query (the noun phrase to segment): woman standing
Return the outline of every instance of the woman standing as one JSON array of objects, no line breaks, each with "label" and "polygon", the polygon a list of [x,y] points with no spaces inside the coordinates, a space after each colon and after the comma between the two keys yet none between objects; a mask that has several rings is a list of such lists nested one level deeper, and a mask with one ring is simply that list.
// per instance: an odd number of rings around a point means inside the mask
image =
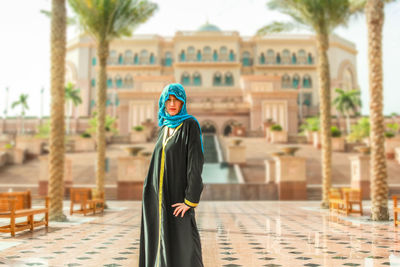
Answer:
[{"label": "woman standing", "polygon": [[165,86],[159,100],[158,120],[160,128],[156,145],[154,150],[143,190],[140,247],[139,267],[203,267],[200,238],[196,224],[194,208],[198,205],[203,187],[201,175],[204,161],[202,139],[200,125],[194,116],[187,114],[186,105],[186,94],[182,85],[176,83]]}]

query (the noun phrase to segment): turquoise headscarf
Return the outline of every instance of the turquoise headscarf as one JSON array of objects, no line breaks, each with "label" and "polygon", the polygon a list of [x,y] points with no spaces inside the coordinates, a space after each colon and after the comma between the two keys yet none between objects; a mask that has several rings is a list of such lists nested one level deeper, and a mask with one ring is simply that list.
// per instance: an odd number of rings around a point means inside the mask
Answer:
[{"label": "turquoise headscarf", "polygon": [[[199,123],[196,118],[192,115],[187,114],[186,103],[186,95],[184,87],[178,83],[173,83],[168,85],[164,88],[162,92],[159,100],[158,123],[160,127],[164,125],[168,127],[174,128],[180,125],[183,121],[187,119],[192,118],[198,123],[200,131],[200,135],[202,150],[204,154],[202,135],[201,128]],[[178,99],[183,102],[182,107],[180,111],[177,115],[171,116],[166,111],[165,103],[169,98],[170,95],[174,95]]]}]

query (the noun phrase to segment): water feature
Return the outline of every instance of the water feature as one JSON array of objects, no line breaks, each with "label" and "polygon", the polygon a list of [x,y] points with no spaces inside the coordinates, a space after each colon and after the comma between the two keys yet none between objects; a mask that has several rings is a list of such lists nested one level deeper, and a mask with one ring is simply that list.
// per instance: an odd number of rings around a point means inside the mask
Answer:
[{"label": "water feature", "polygon": [[218,140],[214,134],[204,134],[203,137],[204,153],[205,161],[203,169],[202,177],[204,183],[238,183],[238,178],[235,171],[234,167],[222,161],[222,157],[220,156]]}]

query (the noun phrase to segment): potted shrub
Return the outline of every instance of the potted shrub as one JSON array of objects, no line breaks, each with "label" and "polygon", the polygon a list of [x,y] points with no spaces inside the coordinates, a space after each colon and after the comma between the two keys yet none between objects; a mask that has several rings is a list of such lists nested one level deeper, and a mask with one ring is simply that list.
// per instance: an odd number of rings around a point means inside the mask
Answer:
[{"label": "potted shrub", "polygon": [[133,126],[132,129],[130,136],[130,139],[131,143],[145,143],[147,140],[147,138],[144,126],[140,125],[136,125],[138,126]]},{"label": "potted shrub", "polygon": [[305,123],[303,123],[300,127],[300,128],[306,137],[308,143],[312,144],[314,141],[314,133],[319,131],[320,123],[319,121],[319,117],[308,117],[310,118],[306,118]]},{"label": "potted shrub", "polygon": [[399,126],[397,123],[390,123],[386,125],[388,130],[385,133],[385,151],[388,159],[394,159],[395,157],[395,149],[396,147],[400,147],[400,137],[398,136],[396,136]]},{"label": "potted shrub", "polygon": [[82,152],[95,151],[96,147],[96,143],[95,142],[93,137],[92,139],[92,134],[88,132],[85,132],[75,137],[74,140],[74,151],[77,152]]},{"label": "potted shrub", "polygon": [[282,127],[278,124],[275,124],[270,126],[271,143],[287,143],[288,139],[288,135],[286,130],[285,132]]},{"label": "potted shrub", "polygon": [[332,150],[341,152],[345,151],[345,140],[342,136],[342,134],[340,130],[335,126],[332,126],[331,129]]},{"label": "potted shrub", "polygon": [[[106,135],[106,142],[108,143],[112,142],[111,141],[112,136],[118,134],[118,131],[116,127],[115,126],[116,118],[109,116],[111,115],[106,115],[105,125]],[[89,125],[90,127],[85,131],[93,135],[96,133],[97,129],[97,113],[95,112],[94,111],[93,116],[89,121]]]}]

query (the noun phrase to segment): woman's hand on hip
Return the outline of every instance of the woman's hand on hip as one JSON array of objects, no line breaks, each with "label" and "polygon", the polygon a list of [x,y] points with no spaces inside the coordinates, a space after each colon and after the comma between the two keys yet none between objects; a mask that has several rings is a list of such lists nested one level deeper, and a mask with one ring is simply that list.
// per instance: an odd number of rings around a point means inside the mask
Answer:
[{"label": "woman's hand on hip", "polygon": [[170,206],[175,207],[176,207],[173,213],[174,216],[179,216],[179,213],[181,213],[181,217],[183,217],[186,212],[190,209],[190,207],[183,203],[176,203]]}]

